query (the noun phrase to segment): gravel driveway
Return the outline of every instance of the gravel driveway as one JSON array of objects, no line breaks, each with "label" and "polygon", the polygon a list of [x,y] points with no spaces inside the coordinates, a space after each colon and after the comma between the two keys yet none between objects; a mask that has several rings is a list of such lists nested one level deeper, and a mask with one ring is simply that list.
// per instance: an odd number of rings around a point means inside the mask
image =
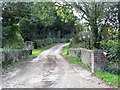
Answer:
[{"label": "gravel driveway", "polygon": [[24,61],[21,65],[15,68],[11,71],[3,75],[2,76],[2,87],[5,88],[112,88],[112,86],[108,85],[96,77],[91,75],[92,74],[88,71],[84,69],[77,65],[70,63],[61,56],[60,53],[62,50],[62,48],[67,44],[58,44],[49,49],[44,51],[38,55],[39,56],[32,60],[30,60]]}]

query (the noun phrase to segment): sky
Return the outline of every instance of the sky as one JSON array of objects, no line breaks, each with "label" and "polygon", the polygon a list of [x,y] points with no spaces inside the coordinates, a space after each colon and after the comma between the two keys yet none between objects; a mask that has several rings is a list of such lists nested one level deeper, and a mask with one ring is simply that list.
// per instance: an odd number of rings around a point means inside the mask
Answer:
[{"label": "sky", "polygon": [[[81,19],[81,15],[83,14],[81,14],[74,9],[76,8],[73,8],[73,11],[74,15],[78,17],[78,19]],[[83,18],[84,19],[80,20],[80,23],[88,22]]]}]

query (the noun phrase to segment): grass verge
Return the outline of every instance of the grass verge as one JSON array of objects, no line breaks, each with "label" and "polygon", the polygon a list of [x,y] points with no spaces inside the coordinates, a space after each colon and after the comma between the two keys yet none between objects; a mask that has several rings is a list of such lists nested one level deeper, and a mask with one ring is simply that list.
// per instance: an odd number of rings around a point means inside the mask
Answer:
[{"label": "grass verge", "polygon": [[[104,71],[97,71],[96,73],[95,71],[95,76],[96,76],[101,79],[108,83],[109,84],[116,86],[120,88],[120,75],[111,74],[111,73]],[[64,57],[71,61],[72,63],[80,65],[84,68],[86,69],[90,69],[90,66],[86,64],[85,65],[82,61],[75,57],[70,55],[68,55],[68,47],[70,46],[67,46],[63,48],[62,55]]]},{"label": "grass verge", "polygon": [[31,57],[35,57],[41,53],[43,51],[53,46],[54,44],[50,45],[48,45],[41,48],[35,49],[32,50],[32,55],[29,56]]},{"label": "grass verge", "polygon": [[[120,75],[111,74],[111,73],[104,71],[98,71],[94,74],[99,78],[100,78],[109,84],[116,86],[120,88],[120,81],[118,80],[120,76]],[[118,85],[118,83],[119,83],[119,84]]]},{"label": "grass verge", "polygon": [[68,55],[68,47],[70,46],[65,46],[67,47],[64,47],[62,52],[62,56],[71,61],[72,63],[77,64],[81,66],[86,69],[90,69],[90,66],[88,64],[84,64],[82,61],[75,57],[71,55]]}]

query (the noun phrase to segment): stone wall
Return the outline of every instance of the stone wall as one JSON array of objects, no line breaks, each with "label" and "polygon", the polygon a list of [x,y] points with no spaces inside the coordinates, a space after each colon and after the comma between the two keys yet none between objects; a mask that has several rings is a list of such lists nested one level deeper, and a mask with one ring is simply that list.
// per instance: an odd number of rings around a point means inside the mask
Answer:
[{"label": "stone wall", "polygon": [[10,64],[16,61],[18,61],[27,57],[32,54],[33,44],[34,43],[30,41],[26,41],[28,42],[25,42],[25,45],[23,49],[15,49],[5,48],[1,48],[0,51],[0,55],[1,57],[0,58],[2,63],[5,64]]},{"label": "stone wall", "polygon": [[0,64],[2,64],[2,48],[0,48]]},{"label": "stone wall", "polygon": [[94,51],[94,65],[97,70],[98,70],[105,67],[107,64],[107,59],[105,55],[102,53],[105,51],[100,50],[96,51],[98,50]]},{"label": "stone wall", "polygon": [[31,55],[31,50],[23,49],[19,50],[13,49],[4,49],[6,50],[2,50],[0,53],[2,55],[1,60],[2,58],[2,63],[9,63],[9,64],[14,62],[17,61],[21,60],[21,59],[25,58],[30,55]]},{"label": "stone wall", "polygon": [[105,55],[102,53],[105,51],[99,50],[90,50],[83,48],[70,48],[68,51],[69,54],[76,57],[80,60],[82,60],[83,63],[88,64],[91,66],[91,71],[93,72],[97,70],[99,70],[103,68],[107,65],[107,59]]},{"label": "stone wall", "polygon": [[77,58],[80,58],[81,52],[81,48],[70,48],[68,51],[69,55],[71,55]]},{"label": "stone wall", "polygon": [[81,48],[81,52],[80,59],[81,59],[83,63],[87,64],[91,64],[91,60],[92,50],[82,49]]}]

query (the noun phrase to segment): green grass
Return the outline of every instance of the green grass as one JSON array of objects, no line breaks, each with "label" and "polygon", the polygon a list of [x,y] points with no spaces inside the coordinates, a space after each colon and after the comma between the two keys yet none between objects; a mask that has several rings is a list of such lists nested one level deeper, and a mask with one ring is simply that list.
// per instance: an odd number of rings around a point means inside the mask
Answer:
[{"label": "green grass", "polygon": [[[105,71],[97,71],[97,72],[95,72],[95,74],[98,78],[100,78],[109,84],[111,84],[114,85],[120,88],[120,75],[119,76],[118,75],[112,74],[108,72],[105,72]],[[67,51],[68,52],[68,46],[67,46],[63,48],[63,51],[62,51],[62,56],[64,56],[65,58],[69,59],[71,62],[75,64],[81,65],[83,68],[88,69],[90,68],[90,66],[86,64],[84,64],[82,61],[75,57],[74,56],[68,55]],[[119,79],[119,80],[118,79]],[[118,81],[119,81],[119,82]],[[118,84],[119,83],[119,84]]]},{"label": "green grass", "polygon": [[80,65],[84,68],[87,69],[91,68],[90,67],[88,64],[84,64],[82,61],[75,57],[71,55],[68,55],[67,51],[68,53],[68,47],[70,46],[67,46],[63,48],[62,55],[63,56],[71,61],[72,63]]},{"label": "green grass", "polygon": [[119,84],[120,84],[120,82],[118,79],[120,79],[117,77],[120,77],[120,75],[111,74],[111,73],[103,71],[97,71],[95,74],[95,75],[108,83],[116,86],[120,87],[120,85],[119,85],[118,86],[118,81],[119,81]]},{"label": "green grass", "polygon": [[62,55],[65,56],[69,54],[67,54],[68,48],[70,46],[65,46],[62,51]]},{"label": "green grass", "polygon": [[32,51],[32,55],[30,55],[30,57],[34,57],[38,55],[45,50],[53,46],[53,43],[52,45],[48,45],[44,47],[36,49],[33,49]]}]

